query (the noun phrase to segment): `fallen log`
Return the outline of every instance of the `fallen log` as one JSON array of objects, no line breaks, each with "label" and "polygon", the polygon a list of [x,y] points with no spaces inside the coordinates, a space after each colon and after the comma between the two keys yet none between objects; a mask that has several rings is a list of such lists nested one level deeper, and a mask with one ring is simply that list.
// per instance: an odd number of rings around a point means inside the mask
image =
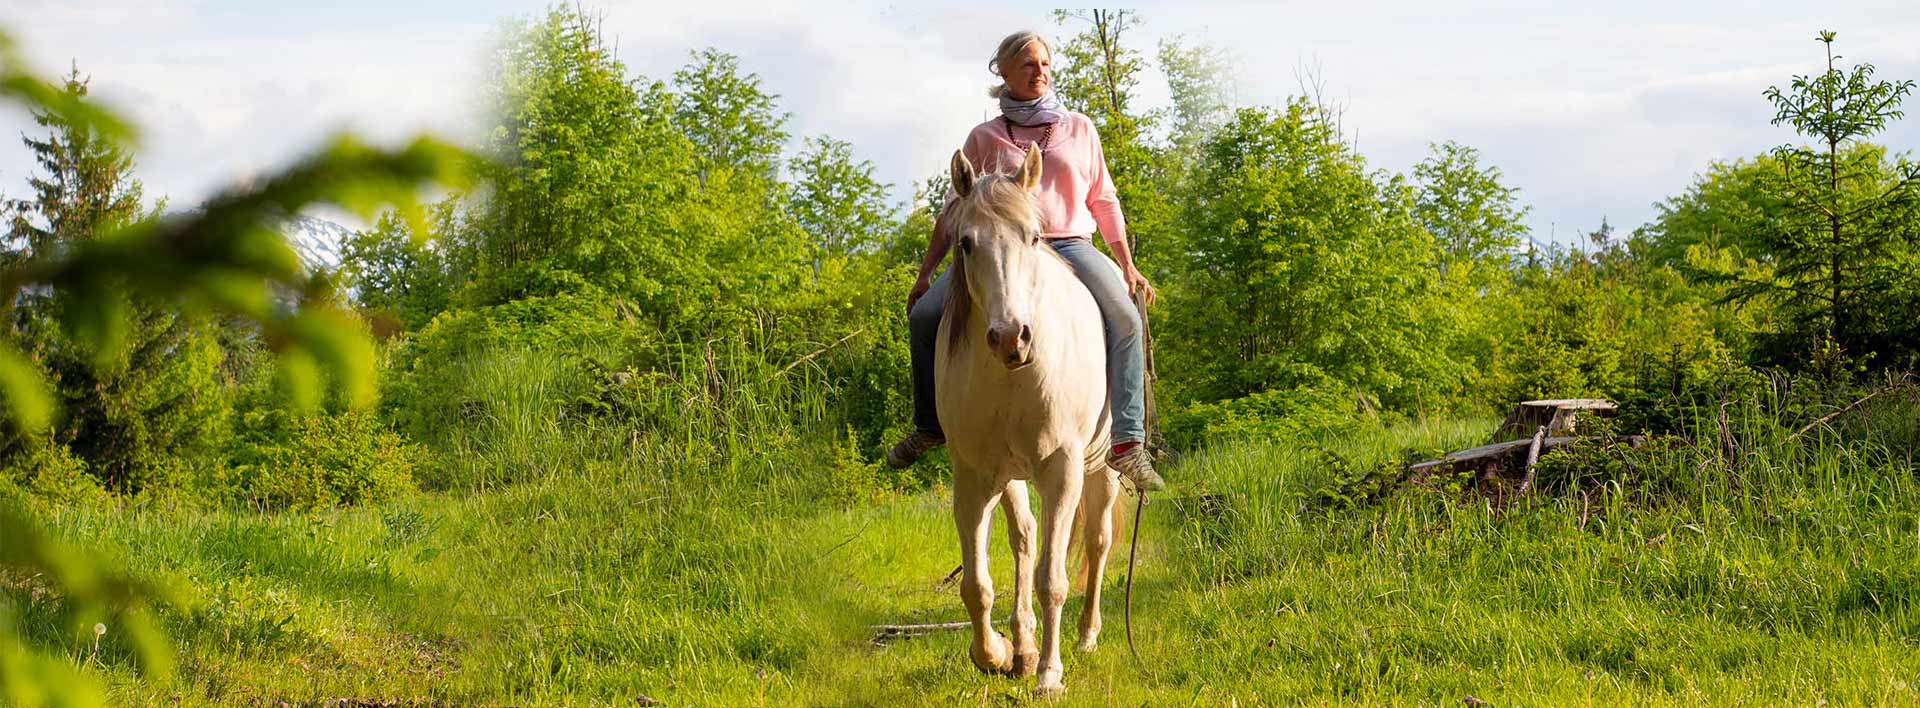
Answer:
[{"label": "fallen log", "polygon": [[[1517,483],[1525,478],[1532,465],[1526,463],[1527,457],[1537,458],[1553,450],[1584,440],[1591,442],[1596,439],[1573,436],[1545,437],[1545,435],[1485,445],[1449,453],[1441,458],[1414,463],[1407,467],[1408,481],[1417,482],[1442,474],[1457,474],[1471,470],[1475,481]],[[1611,444],[1623,444],[1636,448],[1645,444],[1646,436],[1634,435],[1611,439]]]}]

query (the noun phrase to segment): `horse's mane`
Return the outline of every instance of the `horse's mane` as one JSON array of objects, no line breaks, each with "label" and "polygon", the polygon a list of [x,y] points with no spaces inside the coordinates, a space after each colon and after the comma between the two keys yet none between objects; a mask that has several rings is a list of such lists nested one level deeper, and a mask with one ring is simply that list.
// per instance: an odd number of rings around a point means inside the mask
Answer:
[{"label": "horse's mane", "polygon": [[[985,219],[1022,230],[1037,227],[1039,220],[1038,208],[1027,191],[1007,175],[993,174],[980,177],[974,184],[971,193],[953,204],[952,218],[958,223],[976,223]],[[947,329],[950,353],[959,351],[967,331],[965,326],[973,311],[972,297],[967,285],[964,253],[958,253],[953,256],[946,303],[942,319]],[[1051,247],[1040,249],[1072,271],[1072,265]]]}]

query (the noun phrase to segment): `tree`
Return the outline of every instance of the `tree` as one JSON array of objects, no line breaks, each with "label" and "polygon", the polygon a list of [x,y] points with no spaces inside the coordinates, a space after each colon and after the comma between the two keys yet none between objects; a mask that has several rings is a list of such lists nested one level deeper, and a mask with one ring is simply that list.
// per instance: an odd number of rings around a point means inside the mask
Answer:
[{"label": "tree", "polygon": [[[23,249],[22,257],[57,257],[63,247],[88,239],[109,228],[123,226],[144,216],[140,183],[130,178],[133,163],[130,154],[110,137],[47,109],[33,111],[34,122],[48,132],[44,138],[22,137],[43,174],[28,177],[34,198],[9,201],[12,248]],[[61,87],[70,102],[85,102],[90,79],[83,78],[75,65]]]},{"label": "tree", "polygon": [[1331,382],[1351,385],[1394,407],[1432,404],[1459,376],[1444,356],[1444,334],[1423,326],[1435,251],[1430,237],[1411,214],[1412,191],[1398,179],[1367,171],[1364,161],[1341,140],[1329,115],[1304,99],[1295,99],[1282,111],[1243,108],[1207,145],[1195,179],[1199,199],[1188,215],[1186,260],[1172,292],[1164,346],[1168,370],[1180,370],[1186,380],[1176,399],[1210,401]]},{"label": "tree", "polygon": [[1781,168],[1772,181],[1785,206],[1759,234],[1759,245],[1771,256],[1771,277],[1739,279],[1732,293],[1737,299],[1770,298],[1781,302],[1794,322],[1789,338],[1816,337],[1832,341],[1858,356],[1870,353],[1878,346],[1904,346],[1887,338],[1889,320],[1906,318],[1894,313],[1911,306],[1916,286],[1911,247],[1920,230],[1920,166],[1902,157],[1889,158],[1884,151],[1855,148],[1904,114],[1898,107],[1914,88],[1914,81],[1875,81],[1873,65],[1861,62],[1848,71],[1837,66],[1832,47],[1836,34],[1827,30],[1817,37],[1827,48],[1826,71],[1816,75],[1796,75],[1786,90],[1772,86],[1764,93],[1777,110],[1772,123],[1790,125],[1817,145],[1782,145],[1771,152]]},{"label": "tree", "polygon": [[851,143],[823,136],[808,139],[806,149],[787,164],[794,181],[788,207],[796,222],[812,237],[814,277],[819,278],[822,258],[877,248],[892,225],[886,199],[887,187],[873,178],[873,165],[868,161],[854,162]]},{"label": "tree", "polygon": [[359,307],[374,315],[377,327],[390,318],[393,327],[413,330],[425,325],[432,317],[448,308],[454,284],[460,275],[449,251],[451,240],[445,236],[457,232],[456,213],[461,201],[455,196],[436,204],[429,215],[433,234],[414,234],[410,225],[396,213],[383,214],[371,228],[353,232],[342,245],[341,271]]},{"label": "tree", "polygon": [[1669,198],[1656,205],[1657,214],[1651,222],[1635,230],[1634,238],[1652,264],[1681,267],[1687,264],[1689,250],[1697,246],[1715,250],[1728,249],[1741,258],[1759,257],[1766,252],[1760,235],[1771,228],[1771,220],[1786,209],[1786,203],[1773,184],[1774,176],[1782,170],[1774,156],[1763,154],[1728,162],[1714,161],[1703,174],[1697,175],[1684,194]]},{"label": "tree", "polygon": [[1136,13],[1125,10],[1054,11],[1057,23],[1080,22],[1087,27],[1055,48],[1054,87],[1066,106],[1089,116],[1098,131],[1116,192],[1127,219],[1131,250],[1144,269],[1153,261],[1159,247],[1156,239],[1170,230],[1174,211],[1168,196],[1172,181],[1160,153],[1147,139],[1153,118],[1134,111],[1132,105],[1145,64],[1138,51],[1125,43],[1126,33],[1140,24]]},{"label": "tree", "polygon": [[497,118],[486,149],[493,161],[493,189],[460,227],[450,257],[475,264],[472,279],[453,299],[464,306],[493,306],[532,296],[588,291],[628,299],[659,328],[699,337],[750,319],[752,311],[779,302],[806,277],[806,235],[786,212],[787,196],[776,174],[784,135],[772,97],[759,89],[759,77],[741,72],[734,57],[708,49],[675,74],[675,84],[630,78],[593,19],[573,10],[557,9],[513,31],[499,53],[500,65],[489,89]]},{"label": "tree", "polygon": [[673,83],[676,90],[674,117],[701,156],[701,180],[704,185],[719,170],[771,180],[778,166],[781,150],[788,136],[783,130],[787,114],[775,112],[778,96],[763,91],[759,77],[752,73],[743,74],[734,55],[709,48],[692,54],[689,63],[674,73]]},{"label": "tree", "polygon": [[[88,471],[110,488],[135,490],[175,482],[180,467],[193,464],[220,443],[227,426],[226,392],[217,377],[221,354],[209,322],[180,313],[160,299],[111,292],[112,307],[127,314],[110,336],[124,345],[105,350],[87,345],[86,338],[69,337],[59,323],[76,321],[86,310],[59,291],[40,291],[15,304],[16,320],[8,333],[50,377],[65,414],[52,436],[54,444],[64,445],[86,463]],[[34,121],[49,132],[43,137],[22,137],[42,172],[29,178],[36,197],[11,202],[11,242],[26,246],[23,262],[48,262],[63,258],[95,238],[131,227],[147,216],[129,152],[91,127],[46,109],[33,112]],[[75,68],[64,81],[63,90],[72,101],[85,101],[88,82]]]},{"label": "tree", "polygon": [[1137,51],[1122,43],[1122,37],[1128,30],[1136,28],[1140,21],[1137,14],[1128,10],[1096,10],[1056,10],[1054,15],[1056,23],[1065,24],[1070,20],[1085,23],[1087,28],[1058,47],[1053,78],[1056,90],[1068,107],[1098,119],[1130,115],[1130,105],[1144,64]]},{"label": "tree", "polygon": [[590,18],[576,12],[556,8],[540,21],[517,27],[501,48],[496,80],[488,87],[498,119],[485,149],[497,167],[491,179],[497,189],[488,197],[471,236],[460,239],[475,251],[475,290],[469,297],[470,304],[485,305],[552,291],[575,278],[619,292],[657,291],[676,250],[653,234],[674,231],[671,206],[691,192],[690,174],[694,158],[685,140],[648,121],[643,101]]},{"label": "tree", "polygon": [[1449,265],[1470,262],[1499,262],[1506,252],[1518,246],[1526,231],[1524,220],[1530,209],[1518,203],[1518,189],[1504,186],[1498,167],[1481,165],[1479,151],[1452,141],[1430,146],[1429,156],[1413,168],[1415,187],[1414,215],[1434,237],[1443,257],[1441,271],[1444,277]]},{"label": "tree", "polygon": [[1234,87],[1233,67],[1229,57],[1219,48],[1203,44],[1187,46],[1179,36],[1161,40],[1158,52],[1159,64],[1166,79],[1171,103],[1166,110],[1169,119],[1169,143],[1182,162],[1190,162],[1197,157],[1200,148],[1211,134],[1232,117],[1230,102]]}]

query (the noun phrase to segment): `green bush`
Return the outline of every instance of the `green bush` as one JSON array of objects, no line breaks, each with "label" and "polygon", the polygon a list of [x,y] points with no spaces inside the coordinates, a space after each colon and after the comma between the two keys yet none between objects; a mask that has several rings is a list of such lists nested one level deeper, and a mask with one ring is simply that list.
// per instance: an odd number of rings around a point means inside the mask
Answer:
[{"label": "green bush", "polygon": [[351,411],[328,414],[304,415],[276,407],[265,407],[241,413],[241,432],[233,448],[229,465],[212,474],[206,482],[214,497],[268,511],[308,509],[377,502],[399,497],[415,490],[414,473],[423,460],[423,451],[380,424],[371,411]]},{"label": "green bush", "polygon": [[1335,382],[1323,380],[1319,383],[1284,389],[1269,390],[1230,400],[1190,405],[1168,411],[1163,418],[1163,430],[1167,443],[1178,449],[1191,450],[1203,445],[1252,440],[1276,440],[1350,432],[1358,428],[1378,424],[1377,404],[1355,389]]},{"label": "green bush", "polygon": [[[537,377],[566,373],[576,384],[589,376],[584,360],[599,357],[611,360],[598,362],[601,367],[624,368],[632,362],[646,362],[651,349],[639,335],[643,330],[623,304],[588,286],[579,286],[579,292],[526,298],[494,306],[441,313],[419,332],[403,338],[388,354],[389,383],[382,407],[397,429],[416,440],[439,445],[473,421],[483,396],[471,379],[475,365],[486,367],[484,360],[503,350],[550,352],[553,359],[520,362],[539,369],[526,372]],[[502,384],[513,385],[514,372],[504,371]]]},{"label": "green bush", "polygon": [[1739,340],[1733,320],[1741,314],[1713,305],[1714,292],[1692,287],[1673,268],[1639,264],[1612,250],[1588,260],[1582,256],[1547,269],[1525,272],[1511,295],[1486,305],[1510,312],[1491,333],[1489,359],[1478,379],[1479,407],[1497,412],[1518,401],[1545,398],[1604,397],[1620,402],[1630,431],[1676,432],[1686,421],[1689,407],[1752,390],[1755,383],[1752,373],[1738,363]]},{"label": "green bush", "polygon": [[772,324],[766,364],[790,385],[815,385],[828,389],[833,408],[830,414],[851,429],[857,449],[868,459],[879,459],[886,448],[909,430],[912,406],[907,327],[902,307],[914,277],[914,266],[879,258],[833,258],[823,263],[820,278],[785,303]]},{"label": "green bush", "polygon": [[96,479],[88,474],[85,461],[76,456],[65,446],[46,436],[37,436],[21,443],[0,468],[0,492],[20,493],[50,504],[68,504],[104,498],[106,494]]}]

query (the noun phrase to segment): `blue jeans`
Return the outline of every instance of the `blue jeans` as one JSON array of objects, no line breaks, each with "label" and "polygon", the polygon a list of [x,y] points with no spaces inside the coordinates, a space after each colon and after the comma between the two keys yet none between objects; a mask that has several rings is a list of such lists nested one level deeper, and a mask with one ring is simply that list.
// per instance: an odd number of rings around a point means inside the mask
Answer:
[{"label": "blue jeans", "polygon": [[[1099,307],[1105,332],[1113,443],[1144,442],[1144,361],[1139,314],[1129,295],[1128,288],[1110,260],[1086,238],[1047,239],[1047,243],[1070,263],[1084,285],[1088,288]],[[924,432],[943,437],[936,410],[934,365],[937,334],[951,284],[950,269],[940,274],[909,313],[910,349],[914,399],[914,425]]]}]

